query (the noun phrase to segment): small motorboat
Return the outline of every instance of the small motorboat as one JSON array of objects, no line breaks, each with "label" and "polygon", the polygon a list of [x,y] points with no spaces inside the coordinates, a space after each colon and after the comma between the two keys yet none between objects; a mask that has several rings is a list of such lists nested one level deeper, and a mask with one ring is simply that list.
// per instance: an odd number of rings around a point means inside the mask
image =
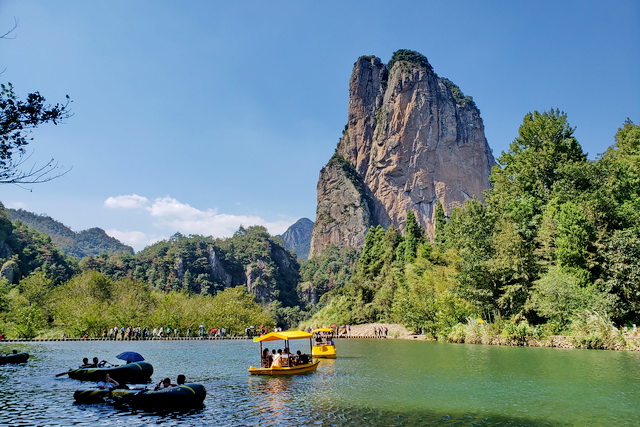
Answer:
[{"label": "small motorboat", "polygon": [[312,348],[312,358],[336,358],[336,351],[335,344],[333,338],[334,330],[330,328],[322,328],[311,331],[315,338],[314,344]]},{"label": "small motorboat", "polygon": [[85,381],[99,381],[104,379],[105,374],[109,374],[111,378],[121,383],[131,383],[136,384],[149,382],[153,372],[153,366],[147,362],[134,362],[121,365],[111,366],[73,369],[57,375],[58,376],[68,374],[70,378]]},{"label": "small motorboat", "polygon": [[98,403],[102,403],[106,402],[121,405],[150,408],[192,408],[201,406],[206,396],[206,389],[202,384],[194,383],[188,383],[181,385],[159,389],[158,390],[136,387],[118,388],[110,390],[94,387],[78,389],[74,393],[74,398],[76,402],[81,404]]},{"label": "small motorboat", "polygon": [[0,364],[21,363],[22,363],[26,362],[29,358],[29,354],[25,352],[15,352],[11,354],[1,355],[0,356]]},{"label": "small motorboat", "polygon": [[289,349],[289,340],[300,339],[308,339],[311,346],[312,334],[302,331],[282,331],[280,332],[272,332],[258,337],[254,337],[253,342],[260,342],[261,367],[249,367],[249,373],[253,375],[293,375],[316,371],[320,360],[314,361],[309,358],[308,363],[296,363],[295,356],[281,358],[281,362],[282,366],[269,366],[267,359],[262,358],[263,352],[263,342],[285,340],[284,348]]}]

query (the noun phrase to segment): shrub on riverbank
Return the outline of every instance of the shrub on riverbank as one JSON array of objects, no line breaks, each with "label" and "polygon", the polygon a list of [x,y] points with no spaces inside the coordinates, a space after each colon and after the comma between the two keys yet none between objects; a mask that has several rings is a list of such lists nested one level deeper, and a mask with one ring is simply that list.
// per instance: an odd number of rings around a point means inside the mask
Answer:
[{"label": "shrub on riverbank", "polygon": [[609,349],[618,350],[630,347],[621,331],[615,327],[608,317],[603,316],[596,312],[586,310],[574,319],[570,328],[572,337],[571,341],[577,348],[598,349]]},{"label": "shrub on riverbank", "polygon": [[466,324],[458,323],[451,328],[448,334],[443,334],[438,337],[440,341],[454,343],[508,345],[595,349],[624,350],[624,349],[639,350],[640,344],[632,337],[627,337],[618,329],[613,324],[609,318],[598,313],[590,311],[585,311],[574,318],[567,332],[567,336],[549,334],[555,329],[529,325],[525,320],[520,321],[516,319],[504,320],[498,319],[493,323],[486,323],[477,319],[469,318]]}]

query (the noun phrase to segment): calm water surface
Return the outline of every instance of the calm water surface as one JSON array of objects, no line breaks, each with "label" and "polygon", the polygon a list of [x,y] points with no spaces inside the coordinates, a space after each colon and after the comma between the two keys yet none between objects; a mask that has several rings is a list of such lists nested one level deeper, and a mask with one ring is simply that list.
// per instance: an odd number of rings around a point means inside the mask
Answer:
[{"label": "calm water surface", "polygon": [[[14,348],[33,355],[25,365],[0,365],[0,425],[137,425],[322,426],[395,426],[444,425],[451,426],[640,425],[640,352],[624,352],[462,345],[396,340],[337,340],[338,360],[323,360],[317,372],[285,378],[256,377],[248,375],[247,368],[258,363],[258,345],[248,340],[203,341],[89,342],[6,343],[0,345],[0,353],[8,353]],[[115,355],[128,350],[141,352],[154,367],[153,382],[184,373],[190,381],[203,383],[208,392],[204,408],[185,412],[153,412],[118,410],[106,404],[80,405],[73,403],[73,391],[89,384],[54,375],[79,365],[82,358],[97,356],[115,363]]]}]

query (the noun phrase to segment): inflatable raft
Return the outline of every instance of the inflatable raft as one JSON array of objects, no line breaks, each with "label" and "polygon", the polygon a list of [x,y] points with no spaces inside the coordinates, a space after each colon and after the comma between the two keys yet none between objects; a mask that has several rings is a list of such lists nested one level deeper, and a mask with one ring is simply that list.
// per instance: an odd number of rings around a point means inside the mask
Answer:
[{"label": "inflatable raft", "polygon": [[144,362],[134,362],[118,366],[91,368],[80,368],[71,370],[67,372],[70,378],[85,381],[99,381],[104,379],[106,373],[112,378],[120,383],[145,383],[149,381],[153,373],[153,367],[150,363]]},{"label": "inflatable raft", "polygon": [[195,383],[188,383],[182,385],[155,390],[151,389],[138,389],[120,388],[111,390],[111,391],[95,387],[79,389],[74,393],[74,398],[77,403],[98,403],[107,402],[132,406],[155,408],[191,408],[201,406],[206,396],[206,391],[203,385]]},{"label": "inflatable raft", "polygon": [[25,352],[20,352],[22,353],[16,353],[4,355],[0,355],[0,364],[18,363],[22,363],[26,362],[29,358],[29,354]]}]

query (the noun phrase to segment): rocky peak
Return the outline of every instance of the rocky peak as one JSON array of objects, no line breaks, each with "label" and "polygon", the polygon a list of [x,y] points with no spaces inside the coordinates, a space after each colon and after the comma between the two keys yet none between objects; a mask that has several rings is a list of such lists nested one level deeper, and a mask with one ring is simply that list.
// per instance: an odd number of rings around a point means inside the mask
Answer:
[{"label": "rocky peak", "polygon": [[473,196],[483,201],[483,190],[489,187],[488,176],[495,161],[486,140],[480,114],[472,99],[464,96],[458,87],[447,79],[438,77],[424,56],[416,52],[402,50],[396,52],[387,66],[376,57],[368,56],[359,58],[355,63],[349,86],[348,122],[333,157],[320,173],[318,185],[318,203],[311,245],[310,256],[317,255],[330,244],[359,247],[364,243],[364,236],[370,226],[381,225],[386,228],[392,225],[403,230],[407,210],[413,210],[419,223],[430,237],[434,236],[435,209],[439,200],[447,214]]}]

